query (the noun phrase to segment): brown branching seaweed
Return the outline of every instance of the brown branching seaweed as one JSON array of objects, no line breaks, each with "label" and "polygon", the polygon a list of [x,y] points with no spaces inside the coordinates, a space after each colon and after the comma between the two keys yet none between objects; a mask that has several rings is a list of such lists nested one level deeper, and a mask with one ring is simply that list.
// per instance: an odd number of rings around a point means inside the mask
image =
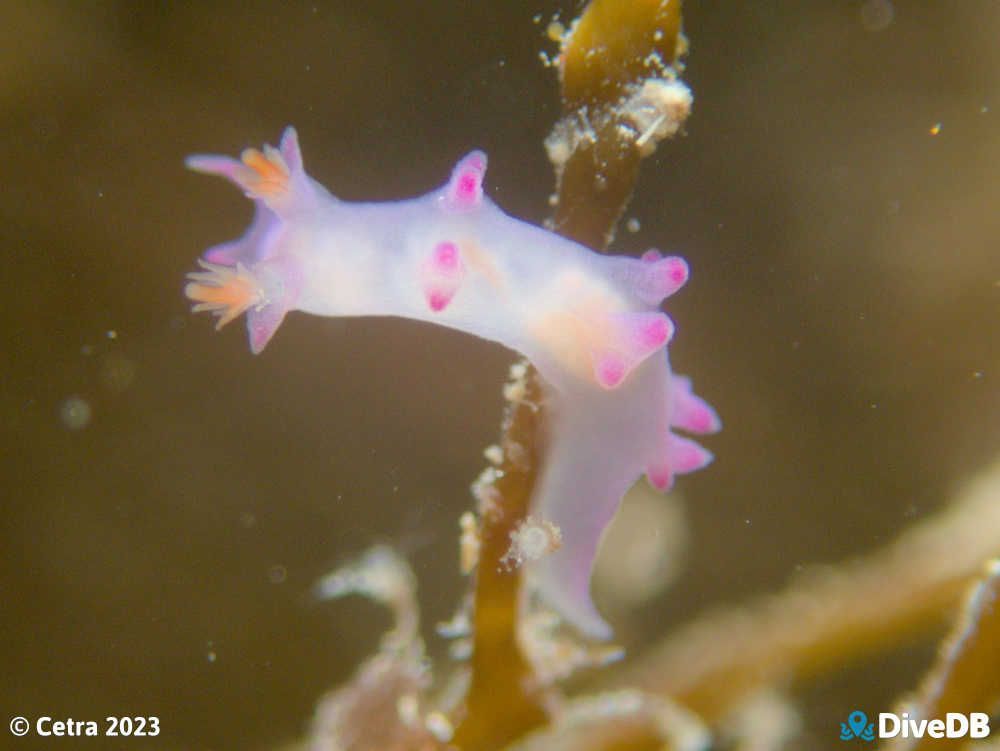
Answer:
[{"label": "brown branching seaweed", "polygon": [[[628,685],[671,696],[706,718],[718,718],[751,692],[767,686],[817,677],[830,669],[888,648],[900,639],[940,627],[981,572],[983,563],[1000,549],[1000,469],[995,469],[973,482],[961,498],[939,514],[914,526],[883,550],[853,562],[806,576],[785,592],[744,608],[704,617],[672,635],[663,644],[650,650],[613,683]],[[993,689],[1000,692],[1000,670],[993,671]]]},{"label": "brown branching seaweed", "polygon": [[390,607],[396,624],[383,638],[379,652],[364,662],[348,684],[321,699],[315,715],[309,745],[310,751],[366,751],[377,748],[386,751],[431,751],[445,747],[434,733],[433,713],[427,708],[425,696],[430,677],[424,667],[424,647],[419,635],[419,619],[415,593],[415,581],[407,563],[390,548],[378,546],[372,549],[355,563],[333,572],[318,583],[315,596],[323,600],[358,593]]},{"label": "brown branching seaweed", "polygon": [[[1000,610],[997,606],[1000,599],[1000,559],[993,559],[986,565],[983,577],[971,590],[952,632],[942,645],[937,662],[925,680],[914,706],[907,704],[908,714],[916,721],[946,718],[949,712],[965,714],[976,712],[987,715],[992,714],[1000,700]],[[962,738],[925,738],[901,738],[887,746],[892,751],[922,751],[926,749],[945,749],[958,747],[966,741]]]}]

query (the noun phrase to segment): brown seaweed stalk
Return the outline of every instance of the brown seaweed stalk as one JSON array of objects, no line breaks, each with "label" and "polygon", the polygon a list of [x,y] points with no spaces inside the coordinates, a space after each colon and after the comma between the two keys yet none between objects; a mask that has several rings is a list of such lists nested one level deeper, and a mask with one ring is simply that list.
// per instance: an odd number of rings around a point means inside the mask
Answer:
[{"label": "brown seaweed stalk", "polygon": [[471,681],[465,702],[465,716],[453,741],[458,748],[475,749],[498,748],[544,722],[547,717],[542,704],[541,688],[533,678],[532,669],[516,642],[522,579],[518,570],[510,571],[501,562],[511,545],[511,535],[526,518],[538,461],[542,425],[541,396],[537,373],[529,368],[522,383],[523,389],[509,405],[504,421],[502,442],[503,460],[490,483],[481,482],[477,487],[479,498],[479,558],[473,605],[473,645]]},{"label": "brown seaweed stalk", "polygon": [[565,39],[559,61],[564,114],[545,143],[557,174],[557,202],[552,222],[555,231],[598,250],[610,244],[616,222],[626,206],[636,183],[640,159],[652,153],[658,140],[677,133],[690,111],[690,91],[676,79],[679,55],[685,51],[687,42],[681,31],[681,0],[594,0],[571,28]]},{"label": "brown seaweed stalk", "polygon": [[[547,144],[557,168],[557,202],[553,223],[559,233],[597,248],[604,248],[633,189],[639,161],[662,131],[677,132],[676,112],[660,116],[659,100],[644,85],[650,81],[673,82],[672,67],[680,44],[680,0],[596,0],[590,4],[564,40],[560,63],[564,115]],[[472,676],[461,723],[452,742],[463,749],[499,748],[546,722],[545,693],[517,642],[517,627],[521,606],[522,577],[519,568],[509,572],[503,562],[511,543],[511,536],[526,519],[536,475],[545,416],[536,372],[529,368],[521,400],[509,407],[502,436],[503,460],[491,483],[479,483],[479,559],[474,591]]]}]

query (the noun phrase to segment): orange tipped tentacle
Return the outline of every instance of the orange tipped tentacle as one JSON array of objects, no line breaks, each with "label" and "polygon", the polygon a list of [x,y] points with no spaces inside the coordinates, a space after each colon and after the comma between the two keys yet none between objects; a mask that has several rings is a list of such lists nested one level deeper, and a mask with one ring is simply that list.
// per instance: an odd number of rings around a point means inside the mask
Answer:
[{"label": "orange tipped tentacle", "polygon": [[198,263],[206,271],[192,272],[186,276],[191,280],[185,287],[185,295],[195,303],[192,308],[193,312],[209,311],[218,317],[215,329],[220,329],[253,306],[265,303],[263,291],[254,275],[241,264],[232,267],[215,264],[199,259]]},{"label": "orange tipped tentacle", "polygon": [[252,174],[247,175],[248,188],[255,194],[267,198],[273,198],[288,190],[290,177],[290,173],[287,163],[279,150],[265,144],[263,153],[257,149],[249,148],[243,151],[241,155],[241,162],[252,170]]}]

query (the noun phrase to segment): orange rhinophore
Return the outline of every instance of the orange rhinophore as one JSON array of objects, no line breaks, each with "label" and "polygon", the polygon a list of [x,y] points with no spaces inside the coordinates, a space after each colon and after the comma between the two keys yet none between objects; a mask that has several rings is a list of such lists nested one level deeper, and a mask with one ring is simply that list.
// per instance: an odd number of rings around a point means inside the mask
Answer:
[{"label": "orange rhinophore", "polygon": [[241,162],[251,169],[256,175],[248,175],[247,183],[252,192],[262,197],[273,198],[288,190],[290,173],[287,163],[278,149],[265,145],[263,153],[257,149],[251,148],[245,149],[241,154]]}]

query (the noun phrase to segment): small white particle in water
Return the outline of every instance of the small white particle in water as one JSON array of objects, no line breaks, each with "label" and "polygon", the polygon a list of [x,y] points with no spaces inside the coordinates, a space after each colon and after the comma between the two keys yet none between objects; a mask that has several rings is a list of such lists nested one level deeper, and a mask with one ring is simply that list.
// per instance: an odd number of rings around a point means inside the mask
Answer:
[{"label": "small white particle in water", "polygon": [[273,584],[280,584],[285,582],[287,578],[287,570],[285,566],[278,564],[271,567],[268,571],[267,577],[269,582]]},{"label": "small white particle in water", "polygon": [[92,416],[92,409],[88,402],[81,397],[77,396],[71,396],[63,401],[60,407],[60,419],[67,428],[74,430],[78,430],[83,428],[89,423]]},{"label": "small white particle in water", "polygon": [[106,333],[107,338],[112,340],[117,339],[118,334],[116,330],[108,330]]},{"label": "small white particle in water", "polygon": [[977,370],[972,372],[972,377],[975,379],[980,379],[983,377],[983,373],[981,371]]},{"label": "small white particle in water", "polygon": [[638,218],[632,217],[627,220],[626,225],[626,229],[631,233],[635,233],[639,231],[641,227],[640,222]]}]

